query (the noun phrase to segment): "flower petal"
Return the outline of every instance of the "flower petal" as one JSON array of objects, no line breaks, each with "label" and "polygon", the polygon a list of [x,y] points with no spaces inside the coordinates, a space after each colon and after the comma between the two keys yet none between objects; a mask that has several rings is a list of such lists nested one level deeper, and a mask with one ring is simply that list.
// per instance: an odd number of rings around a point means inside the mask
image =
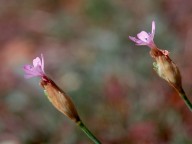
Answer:
[{"label": "flower petal", "polygon": [[137,38],[135,37],[133,37],[129,36],[130,40],[134,41],[136,44],[137,45],[146,45],[151,48],[157,47],[156,46],[153,40],[154,39],[155,31],[155,21],[152,21],[152,29],[150,34],[150,32],[148,33],[145,31],[141,31],[141,32],[137,34]]},{"label": "flower petal", "polygon": [[150,36],[147,32],[143,31],[141,31],[141,32],[137,34],[137,37],[144,42],[148,42],[150,37]]},{"label": "flower petal", "polygon": [[42,58],[41,65],[42,70],[44,73],[44,58],[42,53],[41,55],[41,60]]},{"label": "flower petal", "polygon": [[38,57],[36,57],[33,61],[33,65],[25,65],[23,68],[23,69],[25,72],[25,76],[24,76],[25,78],[38,77],[43,77],[45,75],[44,68],[44,59],[42,53],[41,55],[41,59]]},{"label": "flower petal", "polygon": [[136,43],[140,42],[140,40],[135,37],[129,36],[129,39]]},{"label": "flower petal", "polygon": [[42,70],[41,66],[38,65],[37,67],[34,67],[34,71],[39,75],[43,75],[44,73]]},{"label": "flower petal", "polygon": [[39,57],[36,57],[33,61],[33,66],[35,67],[39,65],[41,66],[41,61]]},{"label": "flower petal", "polygon": [[151,33],[151,37],[153,40],[155,33],[155,21],[152,21],[152,28]]},{"label": "flower petal", "polygon": [[25,72],[25,74],[29,75],[38,76],[43,75],[37,71],[34,67],[31,69],[26,69],[24,66],[23,68]]},{"label": "flower petal", "polygon": [[23,68],[26,74],[34,74],[34,67],[30,65],[25,65]]},{"label": "flower petal", "polygon": [[131,36],[129,36],[129,39],[135,42],[137,46],[138,45],[148,45],[146,44],[148,43],[144,42],[143,41]]}]

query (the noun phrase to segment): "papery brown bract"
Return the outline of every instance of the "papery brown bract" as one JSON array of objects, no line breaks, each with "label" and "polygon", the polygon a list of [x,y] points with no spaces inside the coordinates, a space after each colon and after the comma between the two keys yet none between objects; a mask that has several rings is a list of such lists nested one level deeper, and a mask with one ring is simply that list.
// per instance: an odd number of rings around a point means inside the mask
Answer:
[{"label": "papery brown bract", "polygon": [[157,48],[152,48],[150,52],[150,55],[157,61],[154,64],[154,69],[160,77],[164,79],[179,92],[183,89],[182,88],[181,77],[180,72],[178,68],[174,62],[170,59],[168,55],[168,51],[164,50],[161,50]]},{"label": "papery brown bract", "polygon": [[41,85],[44,89],[47,96],[50,101],[57,109],[68,117],[76,123],[80,121],[80,118],[74,105],[70,97],[57,86],[52,80],[47,77],[43,77],[40,83]]}]

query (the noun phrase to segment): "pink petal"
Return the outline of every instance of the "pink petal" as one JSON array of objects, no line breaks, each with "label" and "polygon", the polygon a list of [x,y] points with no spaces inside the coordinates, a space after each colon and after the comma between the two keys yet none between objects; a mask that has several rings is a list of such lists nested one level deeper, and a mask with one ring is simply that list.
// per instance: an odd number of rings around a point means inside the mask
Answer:
[{"label": "pink petal", "polygon": [[141,31],[138,35],[137,33],[137,37],[144,42],[148,42],[150,36],[147,32],[143,31]]},{"label": "pink petal", "polygon": [[151,37],[153,40],[155,33],[155,21],[152,21],[152,28],[151,33]]},{"label": "pink petal", "polygon": [[36,57],[33,61],[33,66],[35,67],[39,65],[41,66],[41,61],[39,57]]},{"label": "pink petal", "polygon": [[129,35],[129,39],[136,43],[138,43],[140,40],[134,37],[130,36]]},{"label": "pink petal", "polygon": [[135,42],[137,46],[138,45],[146,45],[148,43],[144,42],[143,41],[131,36],[129,36],[129,39]]},{"label": "pink petal", "polygon": [[42,53],[41,56],[42,61],[41,66],[43,73],[44,71],[44,58]]},{"label": "pink petal", "polygon": [[34,74],[34,67],[30,65],[25,65],[23,68],[26,74]]},{"label": "pink petal", "polygon": [[37,67],[34,67],[34,72],[35,72],[39,75],[43,75],[44,73],[42,70],[41,66],[38,65]]},{"label": "pink petal", "polygon": [[43,77],[45,75],[44,68],[44,59],[42,53],[41,55],[41,59],[38,57],[36,57],[33,61],[33,65],[25,65],[23,68],[23,69],[25,72],[25,78],[38,77]]},{"label": "pink petal", "polygon": [[24,65],[23,69],[26,70],[31,70],[33,67],[34,66],[28,65]]},{"label": "pink petal", "polygon": [[25,72],[25,74],[30,75],[35,75],[33,76],[39,75],[39,71],[38,73],[34,68],[32,69],[27,69],[23,68]]}]

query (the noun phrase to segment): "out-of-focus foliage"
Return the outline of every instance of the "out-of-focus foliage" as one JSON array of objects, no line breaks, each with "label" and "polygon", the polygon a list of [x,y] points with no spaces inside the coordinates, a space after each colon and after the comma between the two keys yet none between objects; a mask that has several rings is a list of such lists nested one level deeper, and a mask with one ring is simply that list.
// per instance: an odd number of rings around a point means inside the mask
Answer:
[{"label": "out-of-focus foliage", "polygon": [[152,68],[152,60],[148,53],[149,49],[146,47],[137,47],[128,38],[129,35],[134,35],[142,30],[150,31],[152,19],[156,21],[156,29],[155,42],[160,48],[169,50],[172,58],[179,67],[182,75],[184,88],[192,101],[192,65],[191,61],[192,53],[192,26],[192,1],[188,0],[149,0],[145,1],[123,0],[31,0],[0,0],[0,7],[0,79],[0,143],[19,144],[71,144],[90,143],[89,139],[76,127],[76,125],[55,109],[47,99],[38,83],[39,79],[33,79],[27,80],[23,78],[22,66],[27,63],[31,63],[33,58],[43,53],[45,58],[45,65],[46,73],[63,89],[71,96],[83,121],[96,136],[105,144],[188,144],[192,143],[192,115],[175,91],[165,82],[156,75]]}]

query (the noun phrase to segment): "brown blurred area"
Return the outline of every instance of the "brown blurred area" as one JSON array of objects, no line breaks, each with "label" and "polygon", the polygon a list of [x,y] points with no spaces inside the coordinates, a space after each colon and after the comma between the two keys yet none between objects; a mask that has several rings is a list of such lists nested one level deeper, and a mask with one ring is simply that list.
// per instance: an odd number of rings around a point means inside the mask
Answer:
[{"label": "brown blurred area", "polygon": [[33,59],[43,53],[45,60],[45,71],[56,83],[70,95],[73,100],[82,119],[89,129],[105,144],[188,144],[192,143],[192,128],[191,123],[192,119],[192,115],[184,103],[173,89],[164,81],[156,75],[152,68],[152,60],[148,54],[149,50],[146,46],[137,47],[128,38],[129,34],[133,36],[142,30],[151,31],[151,21],[156,20],[156,28],[155,41],[159,48],[168,50],[171,57],[180,69],[183,80],[183,85],[190,100],[192,101],[192,74],[192,66],[191,62],[192,52],[192,0],[159,0],[155,1],[151,0],[145,1],[140,0],[136,1],[132,0],[81,0],[77,1],[73,0],[0,0],[0,108],[0,144],[87,144],[91,142],[76,125],[55,109],[48,100],[40,87],[38,78],[29,79],[24,79],[24,73],[22,69],[24,64],[31,64]]}]

